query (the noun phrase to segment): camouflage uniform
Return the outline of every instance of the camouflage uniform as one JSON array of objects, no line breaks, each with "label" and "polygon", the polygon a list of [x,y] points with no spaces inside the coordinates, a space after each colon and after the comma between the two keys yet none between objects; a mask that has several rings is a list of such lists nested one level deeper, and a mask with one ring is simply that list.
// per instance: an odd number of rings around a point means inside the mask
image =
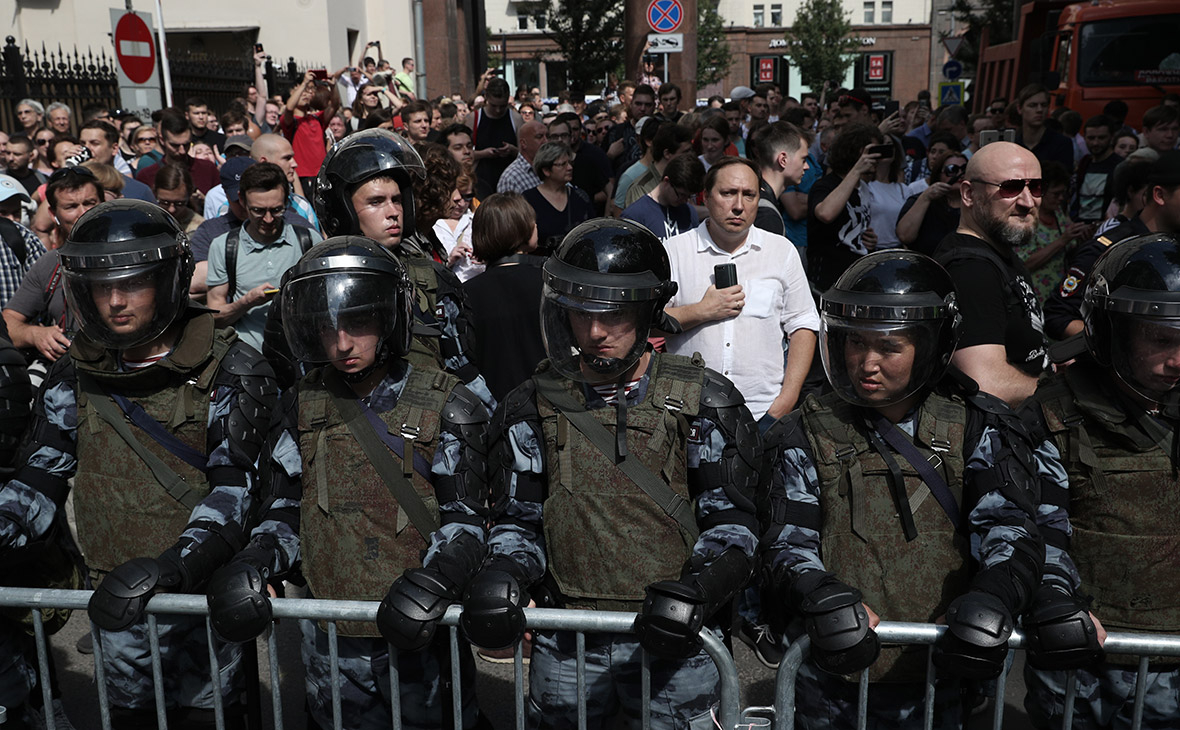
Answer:
[{"label": "camouflage uniform", "polygon": [[[1180,634],[1180,611],[1176,609],[1177,562],[1175,553],[1180,537],[1175,518],[1180,506],[1172,438],[1176,423],[1151,415],[1116,392],[1107,373],[1087,355],[1040,386],[1035,395],[1022,406],[1021,415],[1041,442],[1035,452],[1040,494],[1037,521],[1046,543],[1047,558],[1044,582],[1073,594],[1094,596],[1090,609],[1107,630]],[[1078,670],[1073,728],[1130,728],[1135,692],[1137,656],[1108,655],[1105,661]],[[1175,728],[1180,717],[1180,668],[1175,658],[1157,658],[1147,675],[1142,728]],[[1025,676],[1029,691],[1024,704],[1036,727],[1057,728],[1062,724],[1067,673],[1026,668]]]},{"label": "camouflage uniform", "polygon": [[[412,482],[427,507],[440,517],[441,526],[431,534],[421,536],[364,455],[333,406],[328,405],[323,419],[318,419],[311,403],[322,403],[334,371],[315,369],[282,398],[281,429],[274,438],[270,456],[274,473],[273,494],[252,537],[272,536],[278,544],[271,576],[282,578],[306,577],[311,597],[323,599],[380,600],[396,578],[408,568],[431,564],[448,542],[464,532],[484,541],[482,458],[472,458],[470,450],[483,451],[487,414],[472,393],[455,378],[432,368],[416,367],[401,359],[392,361],[389,372],[364,401],[394,432],[403,434],[410,410],[422,410],[417,438],[405,440],[416,461],[428,465],[429,479],[414,465]],[[371,624],[340,623],[339,651],[343,721],[346,728],[387,728],[391,724],[388,644]],[[449,631],[440,630],[428,650],[398,653],[402,722],[411,727],[449,727],[450,694]],[[323,727],[332,726],[332,690],[327,633],[320,623],[301,621],[310,718]],[[473,726],[479,713],[474,698],[474,666],[470,651],[460,649],[464,728]],[[442,416],[442,404],[458,397],[473,406],[480,423],[460,426]]]},{"label": "camouflage uniform", "polygon": [[[918,538],[906,541],[887,480],[887,464],[866,436],[865,411],[831,394],[818,399],[812,396],[766,435],[767,447],[782,446],[771,484],[764,566],[786,595],[801,576],[816,571],[830,571],[837,579],[862,591],[864,604],[876,611],[883,621],[932,622],[944,614],[951,600],[971,589],[972,564],[998,572],[1017,594],[1031,595],[1037,571],[1028,570],[1028,585],[1019,585],[1021,570],[1007,571],[1009,562],[1041,565],[1041,545],[1031,521],[1032,506],[1011,486],[1011,472],[1028,473],[1026,464],[1009,445],[1004,424],[1006,407],[982,394],[970,398],[933,392],[897,425],[942,473],[971,532],[960,533],[908,461],[898,457]],[[927,646],[885,648],[870,669],[869,727],[896,728],[922,727]],[[811,730],[854,725],[857,703],[855,676],[842,678],[820,671],[810,659],[801,669],[797,687],[797,726]],[[960,680],[940,677],[936,681],[935,728],[958,727],[961,721]],[[793,637],[803,634],[802,620],[795,619],[787,633]]]},{"label": "camouflage uniform", "polygon": [[[255,500],[256,457],[249,444],[230,436],[241,431],[239,424],[266,422],[270,409],[243,396],[246,391],[276,396],[272,375],[258,353],[236,340],[231,331],[215,331],[211,312],[194,308],[184,315],[183,331],[172,351],[161,361],[136,371],[125,371],[113,353],[79,334],[66,357],[56,361],[36,399],[24,449],[25,464],[0,492],[0,541],[7,547],[22,547],[43,537],[61,512],[68,489],[67,480],[76,475],[77,532],[93,576],[100,582],[109,570],[135,557],[160,554],[175,544],[183,558],[225,527],[242,530]],[[230,704],[238,699],[240,648],[219,644],[217,648],[223,676],[211,684],[204,620],[198,617],[172,616],[159,619],[167,707],[212,708],[215,690]],[[191,510],[157,483],[144,463],[89,407],[78,381],[80,370],[113,393],[112,383],[123,383],[123,392],[182,441],[208,455],[205,472],[196,470],[139,431],[139,441],[178,474],[184,475],[191,490]],[[101,633],[110,702],[117,708],[150,710],[155,704],[145,617],[127,631]]]},{"label": "camouflage uniform", "polygon": [[[700,534],[689,534],[621,472],[537,392],[534,377],[509,394],[495,416],[492,442],[493,526],[488,540],[492,553],[517,562],[528,585],[546,584],[533,590],[541,606],[639,612],[646,587],[654,581],[677,578],[689,556],[706,562],[732,548],[752,557],[757,543],[752,497],[730,473],[732,459],[758,459],[756,427],[737,390],[725,378],[686,358],[655,354],[637,386],[627,396],[627,448],[692,504]],[[601,727],[620,708],[631,719],[640,716],[640,643],[630,635],[590,634],[586,636],[585,683],[589,727]],[[711,727],[719,689],[717,669],[703,651],[685,661],[651,660],[651,718],[655,728]],[[534,631],[529,688],[529,719],[532,727],[577,727],[576,656],[573,633]],[[591,413],[614,426],[616,410],[587,386],[562,379],[563,387]],[[732,399],[722,407],[711,405],[725,402],[714,395],[722,390]]]}]

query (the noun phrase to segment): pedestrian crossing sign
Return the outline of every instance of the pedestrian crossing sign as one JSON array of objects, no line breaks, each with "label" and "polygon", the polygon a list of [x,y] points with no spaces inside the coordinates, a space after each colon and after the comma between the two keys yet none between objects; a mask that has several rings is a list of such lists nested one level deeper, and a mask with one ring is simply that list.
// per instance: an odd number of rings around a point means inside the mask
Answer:
[{"label": "pedestrian crossing sign", "polygon": [[958,105],[963,104],[964,94],[964,84],[961,82],[939,82],[939,106]]}]

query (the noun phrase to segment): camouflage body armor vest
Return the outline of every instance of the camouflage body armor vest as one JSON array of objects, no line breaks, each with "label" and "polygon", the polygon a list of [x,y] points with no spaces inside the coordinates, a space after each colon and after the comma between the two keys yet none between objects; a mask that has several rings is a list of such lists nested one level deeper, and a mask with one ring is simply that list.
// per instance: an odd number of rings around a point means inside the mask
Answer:
[{"label": "camouflage body armor vest", "polygon": [[[440,328],[444,319],[438,303],[439,284],[437,275],[433,268],[433,259],[416,256],[403,256],[398,259],[403,263],[414,286],[414,308],[432,316],[438,321]],[[415,332],[411,340],[411,347],[406,359],[416,368],[443,369],[446,357],[440,337],[420,334]]]},{"label": "camouflage body armor vest", "polygon": [[1120,403],[1102,385],[1105,374],[1084,361],[1068,368],[1036,392],[1044,420],[1068,473],[1070,522],[1073,532],[1068,551],[1080,573],[1082,594],[1093,595],[1092,611],[1109,630],[1180,633],[1180,522],[1180,490],[1169,451],[1141,430]]},{"label": "camouflage body armor vest", "polygon": [[[387,593],[392,582],[408,568],[421,566],[423,554],[429,546],[429,537],[416,529],[358,443],[329,394],[328,388],[345,398],[356,398],[335,374],[321,367],[306,375],[299,387],[298,430],[303,464],[300,526],[302,571],[314,596],[321,599],[364,600],[380,601]],[[403,452],[410,461],[408,468],[392,451],[389,456],[400,465],[427,509],[437,515],[438,507],[432,482],[412,467],[411,451],[433,464],[443,409],[448,395],[459,380],[437,369],[413,367],[395,408],[378,415],[394,435],[403,436]],[[341,635],[379,637],[373,623],[339,622]],[[335,381],[325,385],[325,376]]]},{"label": "camouflage body armor vest", "polygon": [[[613,454],[604,454],[538,393],[536,400],[541,421],[548,472],[548,492],[544,504],[544,528],[549,571],[568,608],[640,611],[647,585],[657,581],[678,579],[698,535],[684,528],[615,465]],[[653,354],[645,399],[627,409],[627,453],[665,481],[679,495],[691,503],[687,483],[688,419],[698,414],[705,370],[698,360],[667,354]],[[578,404],[586,401],[581,384],[550,373],[545,360],[537,377],[552,377]],[[606,407],[587,411],[614,435],[616,431],[616,408]]]},{"label": "camouflage body armor vest", "polygon": [[[191,490],[184,503],[166,492],[131,446],[99,415],[91,398],[110,398],[103,392],[86,392],[80,380],[78,390],[77,463],[74,494],[79,542],[90,568],[106,572],[135,557],[157,555],[172,545],[188,524],[193,506],[207,495],[211,488],[204,473],[177,457],[136,427],[130,427],[141,444],[182,478]],[[107,350],[80,333],[69,350],[77,371],[104,390],[132,400],[182,442],[201,453],[208,453],[207,434],[211,392],[221,361],[238,337],[232,329],[215,329],[212,313],[203,313],[188,320],[172,353],[159,362],[142,369],[119,372],[113,351]]]},{"label": "camouflage body armor vest", "polygon": [[[891,492],[888,466],[856,424],[863,422],[863,411],[831,393],[821,398],[807,397],[800,410],[812,452],[820,485],[821,529],[821,553],[824,566],[842,581],[862,591],[863,601],[885,620],[932,623],[969,584],[969,546],[965,535],[958,533],[934,495],[905,458],[892,454],[903,475],[918,538],[907,542]],[[914,446],[939,470],[959,505],[962,501],[967,408],[962,400],[930,393],[918,410]],[[884,647],[878,660],[869,670],[871,682],[919,682],[925,678],[926,646]]]}]

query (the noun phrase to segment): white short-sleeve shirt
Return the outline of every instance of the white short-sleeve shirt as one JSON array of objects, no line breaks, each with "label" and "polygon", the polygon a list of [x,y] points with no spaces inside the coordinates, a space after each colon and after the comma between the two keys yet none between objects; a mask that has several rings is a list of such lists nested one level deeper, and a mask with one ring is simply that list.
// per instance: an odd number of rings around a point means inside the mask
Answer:
[{"label": "white short-sleeve shirt", "polygon": [[706,221],[695,229],[665,241],[671,264],[672,277],[680,287],[668,306],[675,307],[698,303],[714,280],[714,265],[733,262],[736,266],[738,281],[746,295],[745,305],[737,317],[703,324],[684,333],[667,337],[668,352],[688,356],[699,351],[708,366],[731,379],[742,393],[751,412],[757,420],[764,415],[781,389],[784,375],[783,337],[801,329],[818,331],[820,322],[797,249],[787,238],[754,227],[750,228],[745,242],[731,254],[713,242]]}]

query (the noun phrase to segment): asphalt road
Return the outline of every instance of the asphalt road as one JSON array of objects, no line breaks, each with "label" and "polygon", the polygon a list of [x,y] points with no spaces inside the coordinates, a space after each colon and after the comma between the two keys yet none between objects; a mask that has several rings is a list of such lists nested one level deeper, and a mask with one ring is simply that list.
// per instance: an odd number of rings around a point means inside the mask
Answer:
[{"label": "asphalt road", "polygon": [[[63,703],[75,730],[100,730],[97,692],[93,679],[93,657],[76,652],[74,643],[89,629],[85,614],[76,612],[62,631],[50,639],[57,664]],[[303,712],[303,667],[299,651],[299,633],[294,621],[284,621],[277,625],[284,727],[290,730],[302,730],[306,727]],[[477,660],[478,676],[477,692],[483,707],[497,729],[513,729],[512,665]],[[735,656],[742,687],[742,707],[772,705],[774,690],[774,672],[760,664],[745,645],[737,641]],[[1024,693],[1021,671],[1022,653],[1019,653],[1006,692],[1006,708],[1002,727],[1006,730],[1023,730],[1030,727],[1021,705]],[[273,727],[267,656],[263,650],[260,654],[261,675],[264,679],[262,709],[265,727]],[[992,727],[991,711],[973,717],[968,730],[982,730]]]}]

